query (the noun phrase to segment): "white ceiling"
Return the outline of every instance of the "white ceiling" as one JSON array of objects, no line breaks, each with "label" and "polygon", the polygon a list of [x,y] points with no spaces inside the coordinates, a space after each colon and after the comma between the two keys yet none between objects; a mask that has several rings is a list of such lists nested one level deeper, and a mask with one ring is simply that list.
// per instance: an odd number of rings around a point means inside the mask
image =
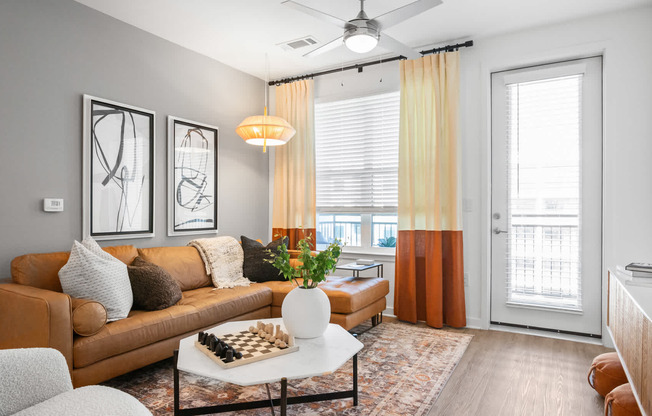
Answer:
[{"label": "white ceiling", "polygon": [[[397,54],[379,48],[362,55],[351,52],[342,47],[319,56],[307,58],[301,56],[311,48],[304,48],[289,52],[279,48],[278,44],[311,35],[322,44],[341,36],[341,29],[280,4],[283,0],[75,0],[81,3],[163,38],[265,80],[265,54],[269,60],[269,78],[274,79],[334,68],[380,56],[389,57]],[[652,0],[445,0],[443,4],[386,30],[390,36],[416,49],[451,41],[477,38],[623,9],[652,4]],[[359,0],[295,0],[301,3],[345,20],[351,20],[359,10]],[[372,18],[412,2],[414,0],[366,0],[365,11]]]}]

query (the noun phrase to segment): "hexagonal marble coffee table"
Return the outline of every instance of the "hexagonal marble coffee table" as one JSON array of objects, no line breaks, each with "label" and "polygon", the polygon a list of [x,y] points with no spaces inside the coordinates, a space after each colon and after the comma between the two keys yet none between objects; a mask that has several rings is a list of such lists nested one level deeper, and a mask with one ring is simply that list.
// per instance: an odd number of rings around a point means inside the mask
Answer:
[{"label": "hexagonal marble coffee table", "polygon": [[[179,346],[179,350],[175,351],[174,380],[174,401],[175,415],[195,415],[217,413],[267,407],[271,408],[272,415],[274,415],[274,406],[280,406],[280,415],[285,416],[288,404],[302,403],[347,398],[352,398],[355,407],[358,403],[357,372],[357,354],[364,345],[338,325],[330,324],[323,336],[312,339],[296,339],[299,350],[295,352],[228,369],[220,367],[194,346],[196,335],[182,339]],[[180,409],[179,396],[179,370],[243,386],[266,384],[269,400],[265,400],[191,408]],[[353,357],[353,390],[322,393],[311,395],[287,397],[287,380],[328,375],[336,370]],[[218,334],[234,333],[256,325],[257,320],[224,323],[207,331]],[[268,383],[281,382],[281,393],[280,398],[271,399]],[[283,327],[282,318],[262,319],[265,323],[279,324]]]}]

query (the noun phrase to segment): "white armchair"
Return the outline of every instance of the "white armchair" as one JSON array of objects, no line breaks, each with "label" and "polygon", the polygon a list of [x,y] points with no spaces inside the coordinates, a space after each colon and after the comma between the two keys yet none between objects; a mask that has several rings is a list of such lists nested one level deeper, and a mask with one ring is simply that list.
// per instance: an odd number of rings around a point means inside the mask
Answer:
[{"label": "white armchair", "polygon": [[100,386],[89,386],[73,389],[66,361],[59,351],[49,348],[28,348],[24,349],[14,349],[0,350],[0,416],[17,415],[21,416],[38,415],[42,416],[53,415],[66,415],[70,416],[85,415],[128,415],[140,416],[151,415],[147,408],[131,395],[110,387]]}]

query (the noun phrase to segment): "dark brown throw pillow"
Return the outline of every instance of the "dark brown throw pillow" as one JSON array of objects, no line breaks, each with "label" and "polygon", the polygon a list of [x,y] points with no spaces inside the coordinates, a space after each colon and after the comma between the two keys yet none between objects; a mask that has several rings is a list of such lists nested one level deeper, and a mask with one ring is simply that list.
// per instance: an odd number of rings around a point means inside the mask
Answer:
[{"label": "dark brown throw pillow", "polygon": [[176,304],[182,297],[182,293],[180,288],[176,282],[167,271],[155,264],[144,260],[140,257],[136,257],[128,268],[128,272],[133,294],[133,309],[148,310],[161,310]]},{"label": "dark brown throw pillow", "polygon": [[250,239],[241,235],[242,246],[244,253],[243,276],[253,282],[280,281],[285,280],[278,270],[271,264],[263,260],[273,258],[267,250],[271,250],[275,254],[279,246],[284,243],[288,246],[289,240],[287,236],[273,241],[266,246],[264,246],[256,240]]}]

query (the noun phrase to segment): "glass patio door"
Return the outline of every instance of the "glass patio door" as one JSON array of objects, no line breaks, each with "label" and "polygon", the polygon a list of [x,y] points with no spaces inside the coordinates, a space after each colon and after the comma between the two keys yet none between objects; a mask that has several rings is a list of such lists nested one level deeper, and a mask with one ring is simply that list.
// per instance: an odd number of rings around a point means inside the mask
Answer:
[{"label": "glass patio door", "polygon": [[602,112],[602,57],[584,59],[500,72],[492,74],[492,270],[491,323],[522,326],[598,336],[601,332]]}]

